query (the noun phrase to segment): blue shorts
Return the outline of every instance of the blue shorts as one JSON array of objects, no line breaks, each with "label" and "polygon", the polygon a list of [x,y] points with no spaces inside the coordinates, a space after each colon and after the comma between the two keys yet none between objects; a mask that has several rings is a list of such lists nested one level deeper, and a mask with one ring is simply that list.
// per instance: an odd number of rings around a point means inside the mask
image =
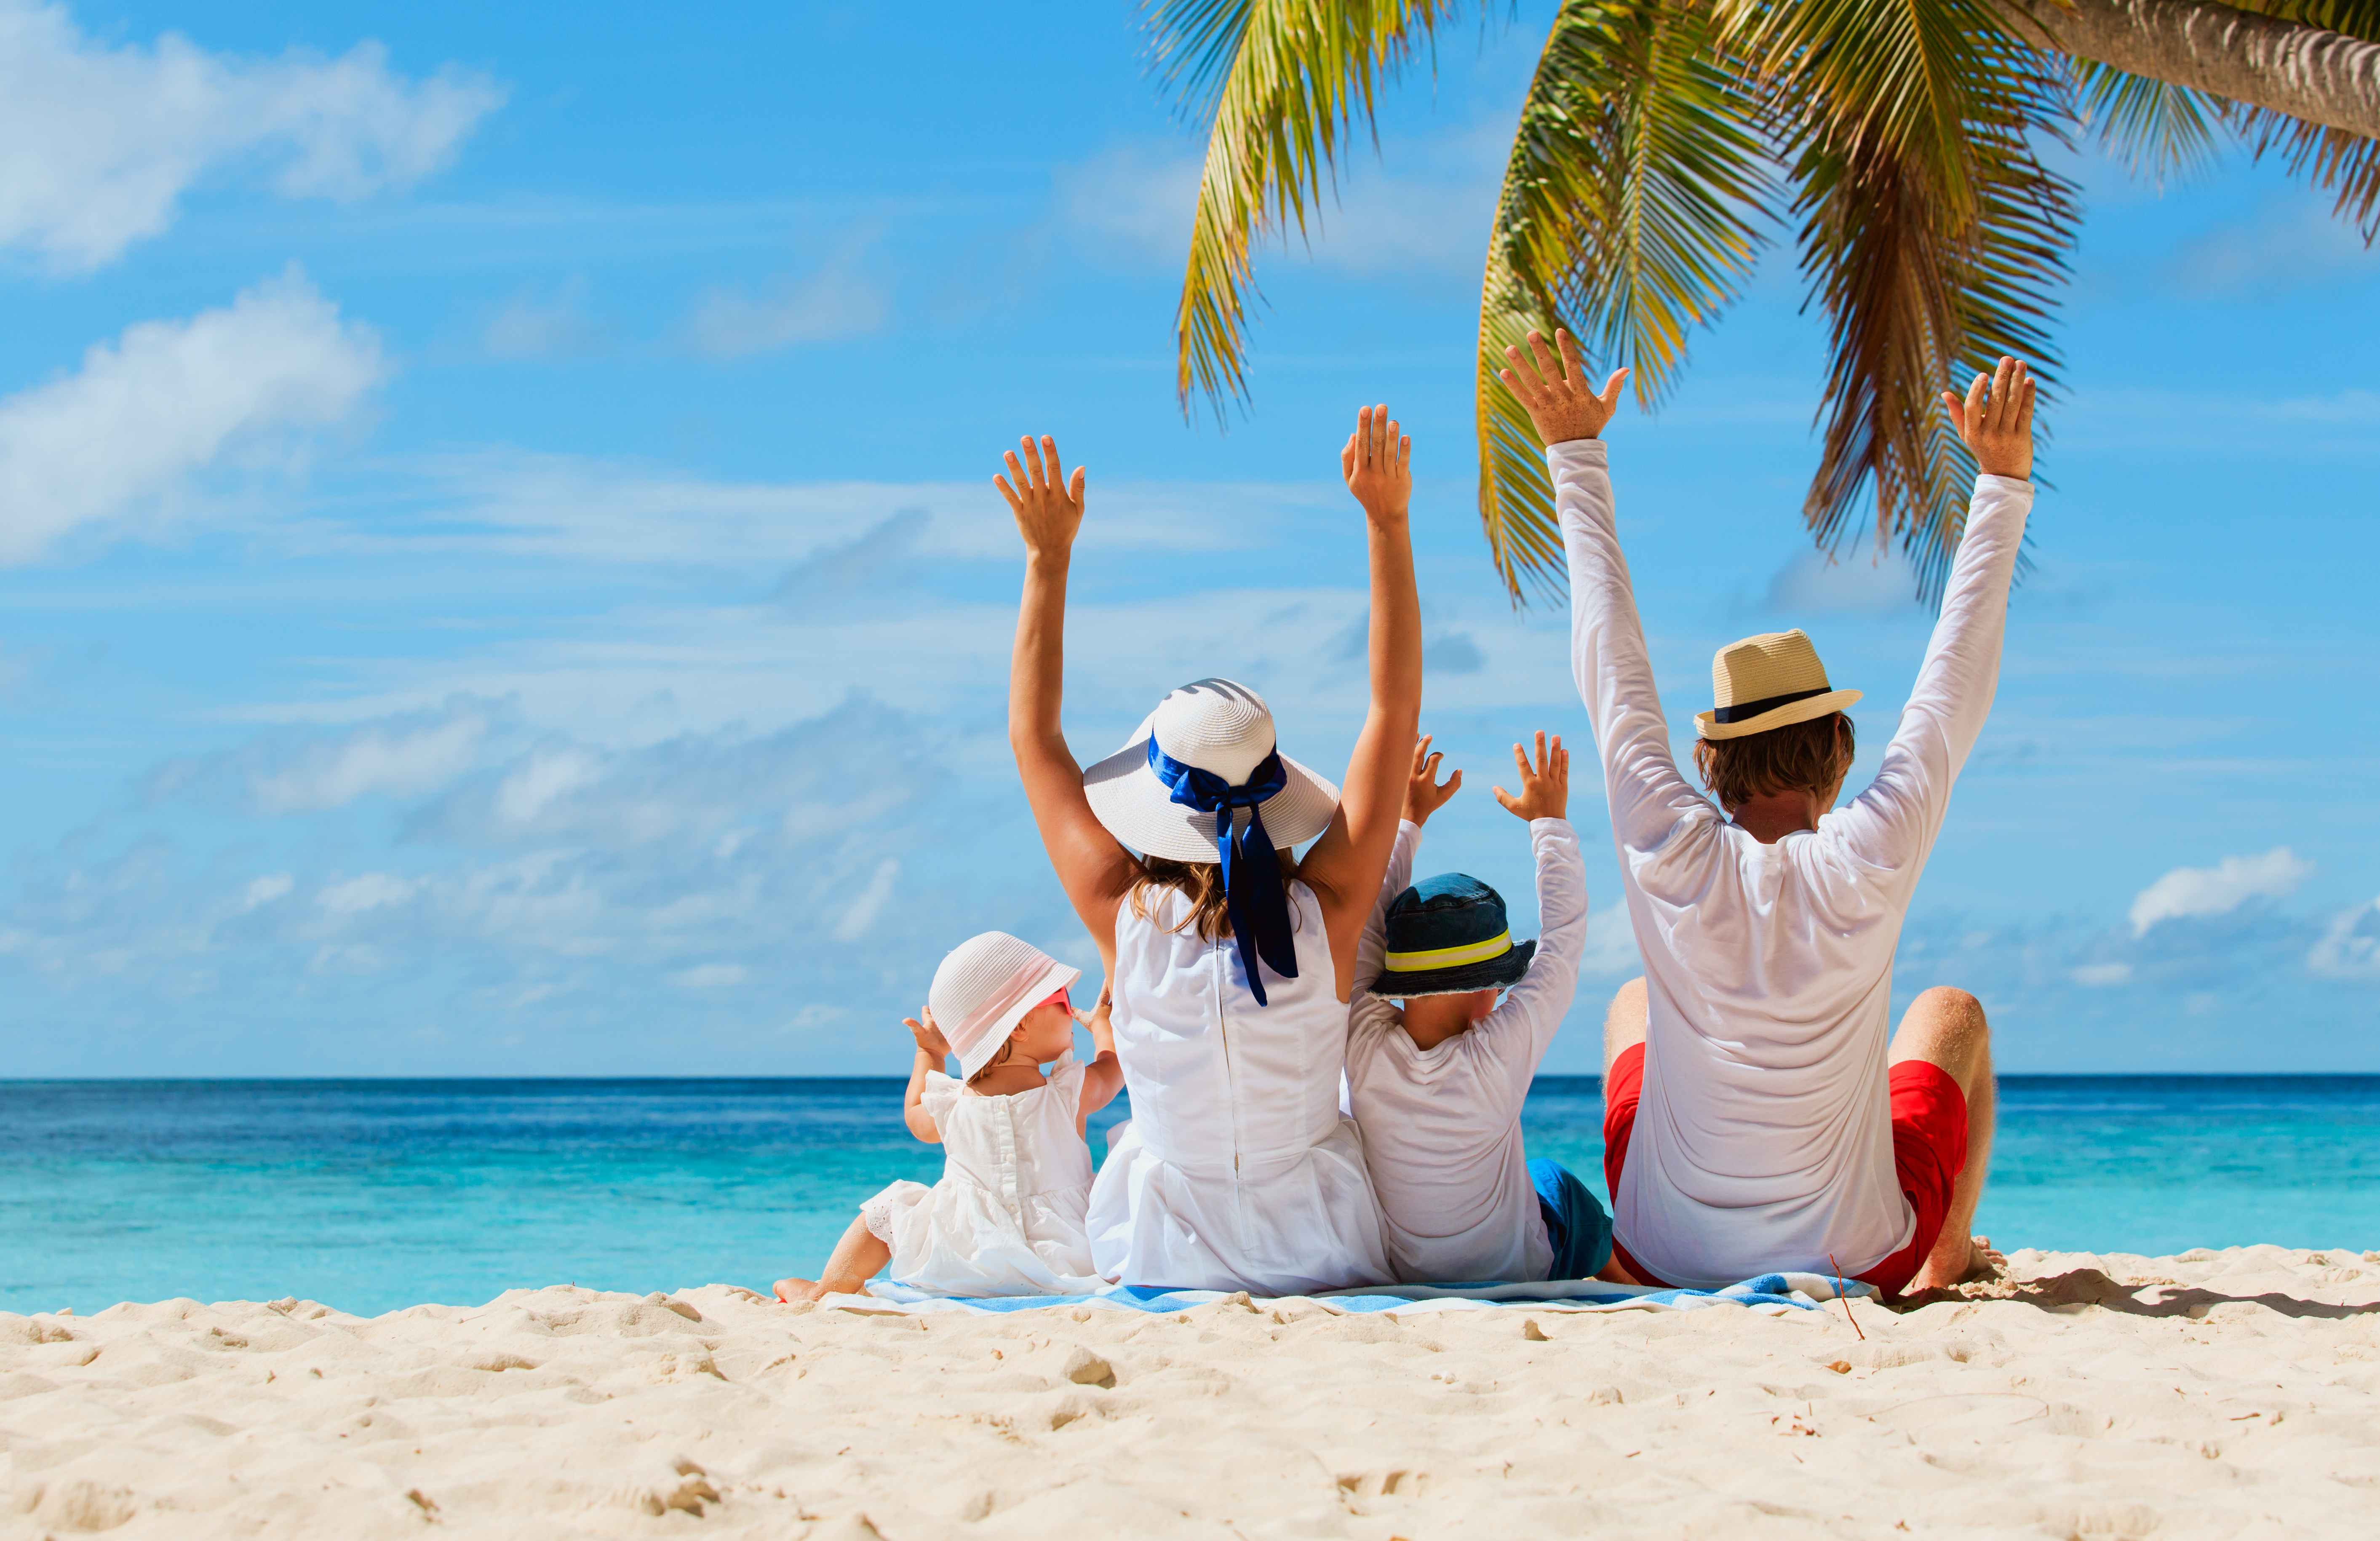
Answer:
[{"label": "blue shorts", "polygon": [[1612,1222],[1594,1195],[1569,1171],[1551,1159],[1535,1159],[1527,1165],[1554,1254],[1548,1277],[1554,1280],[1587,1279],[1596,1275],[1609,1260],[1612,1250]]}]

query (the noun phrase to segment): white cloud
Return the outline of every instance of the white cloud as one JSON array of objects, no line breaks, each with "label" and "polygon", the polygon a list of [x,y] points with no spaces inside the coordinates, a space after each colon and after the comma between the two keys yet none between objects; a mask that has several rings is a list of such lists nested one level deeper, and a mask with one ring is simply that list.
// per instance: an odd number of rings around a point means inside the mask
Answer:
[{"label": "white cloud", "polygon": [[272,814],[314,811],[342,807],[370,794],[405,796],[429,793],[447,784],[471,766],[490,725],[483,717],[467,712],[435,722],[367,726],[307,747],[292,763],[251,777],[250,792],[259,808]]},{"label": "white cloud", "polygon": [[675,972],[670,976],[671,982],[681,989],[699,990],[728,988],[742,984],[748,977],[748,970],[742,965],[728,964],[706,964]]},{"label": "white cloud", "polygon": [[273,186],[283,196],[352,199],[411,185],[442,168],[504,93],[490,80],[450,66],[424,80],[392,73],[382,46],[365,42],[335,60],[292,52],[273,60],[211,54],[178,34],[165,33],[152,46],[113,46],[82,31],[64,5],[0,0],[0,248],[23,248],[56,272],[91,271],[170,225],[181,195],[209,175],[253,165],[272,169]]},{"label": "white cloud", "polygon": [[[1301,236],[1294,226],[1274,233],[1272,246],[1328,269],[1354,273],[1408,273],[1477,274],[1511,139],[1509,123],[1391,143],[1375,165],[1368,156],[1350,161]],[[1053,184],[1059,222],[1069,233],[1113,260],[1157,270],[1179,270],[1187,253],[1201,169],[1199,159],[1126,145],[1060,170]]]},{"label": "white cloud", "polygon": [[187,320],[137,322],[114,342],[91,346],[78,372],[0,400],[0,565],[30,562],[72,531],[167,512],[195,476],[238,450],[268,445],[295,432],[345,419],[384,372],[377,340],[366,327],[348,322],[294,269],[243,293],[227,308],[207,310]]},{"label": "white cloud", "polygon": [[1917,610],[1915,573],[1897,547],[1878,552],[1872,545],[1833,555],[1813,550],[1800,551],[1771,576],[1765,597],[1766,610],[1793,613],[1895,614]]},{"label": "white cloud", "polygon": [[405,904],[415,896],[421,886],[417,880],[398,878],[389,874],[374,872],[324,886],[316,896],[320,908],[335,916],[352,916]]},{"label": "white cloud", "polygon": [[2133,976],[2132,965],[2126,963],[2116,962],[2079,965],[2070,970],[2070,976],[2075,983],[2087,988],[2108,988],[2128,983]]},{"label": "white cloud", "polygon": [[285,872],[261,876],[252,880],[245,889],[239,907],[243,912],[254,910],[285,896],[295,889],[295,878]]},{"label": "white cloud", "polygon": [[2343,274],[2370,273],[2370,254],[2352,221],[2334,214],[2330,201],[2295,190],[2268,203],[2252,218],[2230,220],[2182,246],[2172,261],[2171,274],[2180,288],[2197,295],[2214,295],[2252,290],[2262,296],[2278,289],[2320,284]]},{"label": "white cloud", "polygon": [[879,864],[864,890],[852,901],[833,926],[832,935],[839,941],[855,941],[868,935],[892,893],[900,870],[898,859],[887,858]]},{"label": "white cloud", "polygon": [[2314,870],[2313,864],[2297,857],[2289,847],[2278,847],[2259,855],[2226,858],[2215,868],[2180,868],[2166,874],[2136,896],[2128,914],[2135,937],[2143,936],[2164,920],[2227,914],[2252,897],[2279,898],[2290,893]]},{"label": "white cloud", "polygon": [[807,276],[783,278],[757,294],[721,286],[707,290],[687,321],[692,342],[698,350],[716,358],[735,358],[867,334],[882,328],[890,314],[890,291],[880,275],[869,269],[865,243],[853,242]]},{"label": "white cloud", "polygon": [[2333,918],[2307,956],[2308,968],[2323,977],[2348,979],[2380,979],[2380,899],[2350,910]]},{"label": "white cloud", "polygon": [[514,294],[489,320],[482,333],[482,344],[489,353],[501,358],[532,358],[588,352],[602,339],[602,330],[588,312],[588,285],[583,277],[573,277],[550,295],[530,289]]}]

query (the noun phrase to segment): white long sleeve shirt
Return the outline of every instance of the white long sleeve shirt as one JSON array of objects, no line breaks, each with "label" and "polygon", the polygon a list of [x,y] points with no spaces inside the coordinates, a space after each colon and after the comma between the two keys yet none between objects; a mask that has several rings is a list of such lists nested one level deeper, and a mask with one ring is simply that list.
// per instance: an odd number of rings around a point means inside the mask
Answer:
[{"label": "white long sleeve shirt", "polygon": [[1909,1244],[1915,1222],[1895,1176],[1887,1077],[1892,964],[1907,906],[1944,817],[1954,779],[1978,737],[1996,690],[2009,591],[2033,497],[2030,482],[1980,476],[1922,671],[1873,784],[1811,831],[1763,845],[1688,784],[1674,759],[1617,534],[1605,443],[1580,439],[1548,448],[1572,586],[1574,671],[1602,758],[1627,907],[1646,970],[1649,1009],[1645,1086],[1614,1208],[1618,1242],[1666,1282],[1715,1288],[1774,1268],[1862,1273]]},{"label": "white long sleeve shirt", "polygon": [[1531,820],[1541,923],[1541,936],[1526,972],[1488,1017],[1467,1030],[1424,1050],[1405,1033],[1396,1006],[1366,989],[1385,965],[1385,910],[1407,886],[1421,831],[1412,822],[1402,823],[1384,883],[1359,941],[1347,1053],[1348,1095],[1382,1215],[1390,1265],[1403,1282],[1439,1283],[1545,1280],[1553,1256],[1528,1170],[1519,1115],[1530,1084],[1574,996],[1588,914],[1584,868],[1574,830],[1566,819]]}]

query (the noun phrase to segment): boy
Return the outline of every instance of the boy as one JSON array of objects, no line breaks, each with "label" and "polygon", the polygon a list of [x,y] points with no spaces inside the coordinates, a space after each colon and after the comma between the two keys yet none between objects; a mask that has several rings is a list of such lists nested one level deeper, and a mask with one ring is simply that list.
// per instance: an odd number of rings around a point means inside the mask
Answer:
[{"label": "boy", "polygon": [[1425,820],[1460,788],[1460,771],[1440,785],[1427,735],[1417,744],[1395,852],[1356,958],[1357,989],[1350,1003],[1348,1094],[1385,1222],[1390,1259],[1401,1280],[1424,1284],[1593,1278],[1609,1263],[1610,1226],[1602,1207],[1577,1179],[1551,1160],[1527,1160],[1519,1119],[1524,1098],[1574,993],[1588,910],[1576,834],[1566,819],[1568,757],[1559,738],[1536,734],[1535,762],[1515,744],[1521,794],[1494,789],[1499,804],[1531,826],[1543,930],[1539,942],[1512,944],[1500,895],[1471,877],[1451,873],[1404,888]]}]

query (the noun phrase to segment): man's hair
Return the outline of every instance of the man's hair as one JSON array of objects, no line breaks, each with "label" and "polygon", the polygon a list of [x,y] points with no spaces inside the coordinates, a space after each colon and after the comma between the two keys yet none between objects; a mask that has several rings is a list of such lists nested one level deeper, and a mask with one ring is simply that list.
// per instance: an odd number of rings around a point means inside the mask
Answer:
[{"label": "man's hair", "polygon": [[1852,720],[1840,712],[1728,740],[1696,739],[1694,759],[1705,787],[1730,812],[1755,797],[1789,790],[1805,790],[1819,795],[1839,785],[1850,770],[1855,753],[1855,732]]}]

